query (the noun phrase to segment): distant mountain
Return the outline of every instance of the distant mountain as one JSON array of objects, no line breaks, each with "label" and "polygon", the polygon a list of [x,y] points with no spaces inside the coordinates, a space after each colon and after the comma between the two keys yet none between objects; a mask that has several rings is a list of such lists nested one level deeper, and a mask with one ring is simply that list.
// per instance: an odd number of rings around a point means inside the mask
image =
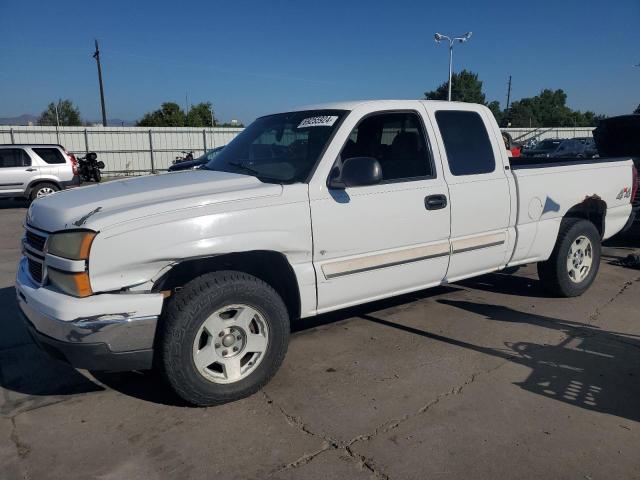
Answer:
[{"label": "distant mountain", "polygon": [[[125,126],[135,126],[136,122],[134,121],[118,119],[107,119],[107,125],[112,127]],[[89,120],[86,122],[92,125],[102,125],[102,121],[100,120]]]},{"label": "distant mountain", "polygon": [[[32,124],[32,125],[36,125],[39,117],[29,114],[24,114],[16,117],[8,117],[0,118],[0,125],[5,125],[20,126]],[[136,122],[134,121],[118,119],[107,119],[108,126],[135,126]],[[101,125],[101,120],[90,120],[86,122],[90,125]]]},{"label": "distant mountain", "polygon": [[38,117],[33,115],[28,114],[24,114],[16,117],[12,117],[0,118],[0,125],[29,125],[30,121],[33,125],[37,124]]}]

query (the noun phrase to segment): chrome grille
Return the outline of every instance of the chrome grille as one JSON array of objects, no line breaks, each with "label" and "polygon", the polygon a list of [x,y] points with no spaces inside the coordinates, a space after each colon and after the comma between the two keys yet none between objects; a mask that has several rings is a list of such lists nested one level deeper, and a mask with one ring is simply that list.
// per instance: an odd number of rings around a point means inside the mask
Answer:
[{"label": "chrome grille", "polygon": [[38,283],[42,283],[43,271],[43,263],[39,261],[35,260],[31,258],[27,258],[29,272],[34,281]]},{"label": "chrome grille", "polygon": [[46,237],[37,234],[27,229],[26,234],[26,242],[32,247],[37,250],[41,252],[44,250],[45,243],[46,241]]},{"label": "chrome grille", "polygon": [[29,272],[34,282],[42,285],[45,277],[44,259],[45,255],[44,252],[48,235],[44,232],[35,229],[29,225],[26,225],[26,230],[23,242],[23,251],[27,259],[27,264]]}]

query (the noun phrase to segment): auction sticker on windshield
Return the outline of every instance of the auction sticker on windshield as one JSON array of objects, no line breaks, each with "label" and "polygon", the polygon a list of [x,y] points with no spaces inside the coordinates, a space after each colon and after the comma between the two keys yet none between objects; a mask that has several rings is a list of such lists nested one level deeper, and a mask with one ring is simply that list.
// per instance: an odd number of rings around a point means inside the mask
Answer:
[{"label": "auction sticker on windshield", "polygon": [[300,123],[297,128],[315,127],[322,126],[332,126],[338,118],[338,116],[318,116],[314,117],[304,118]]}]

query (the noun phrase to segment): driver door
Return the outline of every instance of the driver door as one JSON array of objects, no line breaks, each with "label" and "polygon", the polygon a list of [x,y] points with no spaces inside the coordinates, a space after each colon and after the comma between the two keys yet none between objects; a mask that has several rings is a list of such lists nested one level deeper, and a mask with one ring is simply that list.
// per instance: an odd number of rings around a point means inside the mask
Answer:
[{"label": "driver door", "polygon": [[[317,280],[318,312],[326,311],[439,284],[445,276],[449,260],[450,207],[446,201],[448,191],[444,179],[437,175],[426,134],[422,114],[414,110],[365,113],[353,128],[347,121],[342,129],[350,128],[349,135],[342,148],[333,170],[333,174],[347,158],[364,156],[376,158],[381,164],[383,180],[380,184],[339,189],[324,188],[320,193],[311,188],[310,199],[314,248],[313,259]],[[432,210],[427,204],[428,198],[444,198],[445,202]]]}]

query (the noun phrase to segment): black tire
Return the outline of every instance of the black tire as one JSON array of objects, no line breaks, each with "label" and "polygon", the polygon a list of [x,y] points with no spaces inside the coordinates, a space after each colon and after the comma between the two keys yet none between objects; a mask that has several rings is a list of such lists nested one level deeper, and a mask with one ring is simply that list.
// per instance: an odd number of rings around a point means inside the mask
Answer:
[{"label": "black tire", "polygon": [[101,174],[100,170],[96,168],[93,173],[93,176],[96,183],[99,183],[101,180]]},{"label": "black tire", "polygon": [[42,193],[49,190],[53,193],[59,190],[58,186],[52,183],[47,182],[43,182],[38,184],[32,188],[30,194],[30,198],[32,201],[39,197],[39,192],[42,197]]},{"label": "black tire", "polygon": [[[591,286],[597,274],[599,268],[601,251],[601,241],[600,234],[594,224],[587,220],[576,218],[567,218],[562,221],[554,249],[549,260],[537,263],[538,275],[543,287],[549,292],[561,297],[572,297],[581,295]],[[587,275],[579,282],[573,281],[568,271],[567,262],[570,248],[575,241],[582,236],[586,237],[591,243],[592,263]]]},{"label": "black tire", "polygon": [[[235,271],[219,271],[201,276],[188,283],[171,298],[165,307],[159,327],[156,351],[159,355],[158,364],[172,389],[188,403],[199,406],[213,406],[241,399],[258,391],[269,381],[279,368],[287,351],[290,329],[288,311],[280,296],[268,284],[253,276]],[[193,358],[193,350],[195,338],[206,319],[214,312],[226,306],[235,304],[243,304],[257,310],[268,326],[269,338],[264,357],[254,370],[245,377],[232,383],[214,383],[198,371]]]}]

